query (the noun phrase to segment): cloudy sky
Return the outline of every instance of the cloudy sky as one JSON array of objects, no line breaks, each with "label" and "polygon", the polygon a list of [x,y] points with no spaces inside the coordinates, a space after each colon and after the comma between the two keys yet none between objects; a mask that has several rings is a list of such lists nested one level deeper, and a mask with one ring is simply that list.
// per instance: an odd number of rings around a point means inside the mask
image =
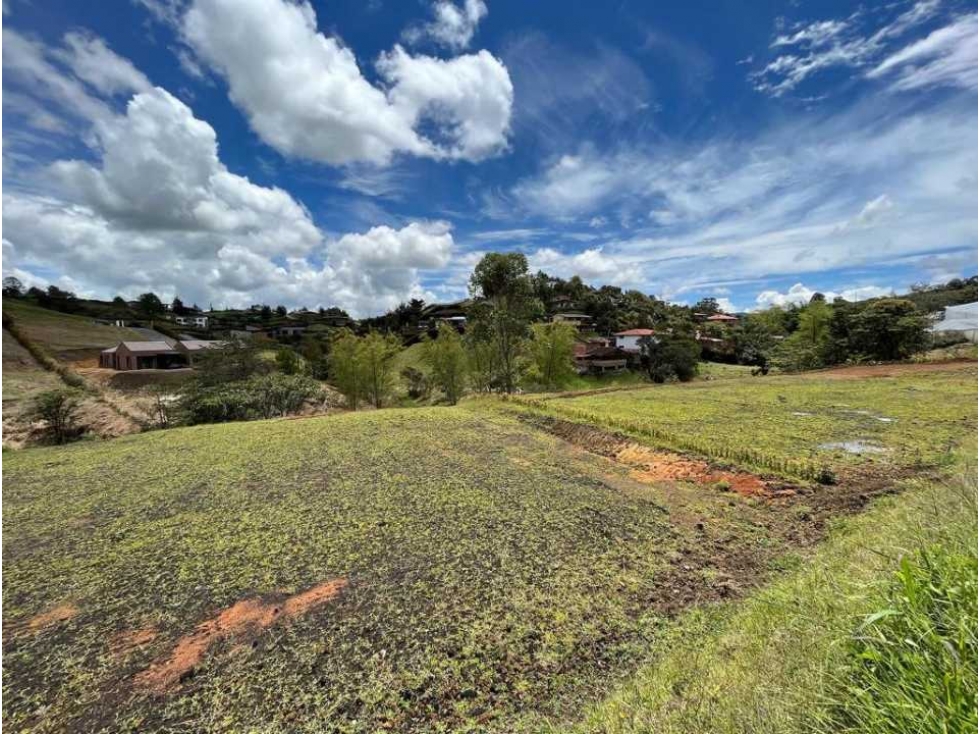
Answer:
[{"label": "cloudy sky", "polygon": [[309,307],[339,305],[360,316],[382,312],[410,297],[440,300],[462,297],[471,266],[487,251],[519,250],[546,272],[642,290],[680,303],[711,295],[736,310],[806,299],[816,290],[856,299],[977,272],[977,20],[974,4],[952,0],[902,0],[863,4],[804,0],[582,3],[487,0],[142,0],[84,3],[73,0],[3,0],[3,272],[32,285],[54,284],[97,297],[155,292],[216,308],[262,302]]}]

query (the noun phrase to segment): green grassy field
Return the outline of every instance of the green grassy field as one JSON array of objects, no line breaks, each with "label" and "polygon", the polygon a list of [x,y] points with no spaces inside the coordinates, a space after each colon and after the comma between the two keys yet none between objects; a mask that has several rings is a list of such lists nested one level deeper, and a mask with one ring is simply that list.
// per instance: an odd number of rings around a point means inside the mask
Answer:
[{"label": "green grassy field", "polygon": [[[817,732],[823,734],[842,732],[944,732],[965,734],[976,730],[976,543],[976,464],[973,452],[958,455],[954,471],[938,481],[905,481],[902,494],[883,500],[866,513],[839,523],[830,539],[807,562],[745,601],[690,612],[657,643],[647,664],[575,724],[536,721],[535,728],[547,734],[560,732],[617,734],[710,732],[714,734]],[[899,682],[892,661],[903,661]]]},{"label": "green grassy field", "polygon": [[[975,440],[975,365],[963,364],[944,370],[927,367],[859,380],[817,375],[662,386],[576,397],[526,398],[525,412],[593,410],[599,427],[620,429],[637,404],[646,420],[662,411],[683,436],[710,444],[736,413],[743,425],[730,436],[778,456],[790,455],[801,442],[834,438],[832,419],[871,430],[904,479],[883,478],[869,489],[859,473],[830,488],[801,483],[787,496],[741,496],[723,487],[643,478],[624,465],[573,446],[484,400],[451,408],[394,409],[307,419],[202,426],[4,454],[4,724],[12,731],[500,732],[574,729],[651,731],[646,722],[677,721],[676,731],[712,731],[709,718],[665,718],[689,681],[738,680],[738,670],[757,672],[743,680],[744,690],[792,689],[791,680],[761,686],[759,655],[773,624],[799,610],[790,592],[779,592],[783,611],[766,617],[765,583],[785,584],[824,561],[832,574],[849,574],[845,562],[857,562],[853,547],[878,529],[896,538],[913,511],[863,523],[824,547],[819,544],[839,514],[862,508],[869,495],[917,485],[907,476],[920,465],[947,466],[949,445]],[[821,645],[854,627],[860,600],[853,589],[833,620],[834,637],[805,637]],[[697,672],[711,654],[721,661],[739,644],[747,650],[710,680]],[[808,437],[783,415],[794,410],[812,413],[818,435]],[[814,706],[822,668],[798,680],[814,691],[798,707]],[[743,608],[750,639],[724,636]],[[891,572],[885,564],[851,574],[855,584]],[[733,710],[727,732],[748,720]],[[624,680],[633,681],[612,698],[607,693]],[[809,589],[813,610],[824,592]],[[803,645],[785,663],[805,658]]]},{"label": "green grassy field", "polygon": [[24,401],[43,391],[59,387],[62,383],[57,375],[44,369],[16,339],[4,328],[2,346],[2,355],[3,373],[2,377],[3,401],[5,408],[12,410],[22,405]]},{"label": "green grassy field", "polygon": [[91,318],[60,313],[12,299],[3,299],[3,310],[30,339],[54,357],[66,361],[97,358],[98,351],[115,345],[122,340],[142,341],[146,338],[134,330],[95,323]]},{"label": "green grassy field", "polygon": [[602,426],[658,447],[695,452],[707,457],[799,477],[812,479],[824,465],[840,470],[860,466],[908,468],[940,463],[962,436],[976,430],[976,364],[954,363],[932,367],[912,365],[862,377],[862,369],[819,372],[802,375],[731,379],[718,383],[688,383],[555,399],[527,398],[516,402],[554,416]]}]

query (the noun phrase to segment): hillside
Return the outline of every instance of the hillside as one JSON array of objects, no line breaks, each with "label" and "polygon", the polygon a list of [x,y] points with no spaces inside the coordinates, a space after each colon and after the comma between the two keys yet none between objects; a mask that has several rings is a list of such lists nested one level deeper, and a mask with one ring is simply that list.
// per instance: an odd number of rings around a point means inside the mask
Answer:
[{"label": "hillside", "polygon": [[[736,404],[747,431],[728,431],[736,444],[795,455],[799,449],[751,428],[751,421],[779,410],[789,413],[830,388],[802,377],[662,386],[543,403],[584,403],[602,421],[563,424],[530,403],[511,416],[492,401],[469,401],[458,407],[385,410],[318,418],[200,426],[53,449],[14,452],[5,455],[5,723],[15,731],[118,730],[135,721],[140,730],[401,731],[532,731],[545,721],[561,730],[683,631],[690,612],[736,603],[785,570],[809,561],[838,517],[860,511],[874,497],[913,487],[907,478],[943,471],[949,448],[976,435],[975,364],[913,366],[901,375],[843,372],[819,408],[821,422],[850,410],[862,418],[841,422],[840,435],[811,431],[812,449],[840,478],[826,487],[775,468],[755,475],[750,464],[670,452],[660,436],[616,431],[626,408],[651,417],[660,405]],[[870,439],[881,451],[855,456],[818,445],[828,439]],[[936,421],[909,402],[918,391],[950,409]],[[696,420],[700,441],[707,443],[722,427]],[[895,417],[903,427],[873,431],[873,417]],[[917,461],[906,461],[908,441],[922,448]],[[862,598],[856,589],[849,598],[858,609]]]},{"label": "hillside", "polygon": [[92,318],[67,314],[42,308],[18,300],[4,298],[3,303],[3,312],[6,318],[12,318],[17,325],[29,338],[52,356],[62,361],[73,362],[96,359],[100,350],[113,346],[123,340],[142,341],[146,339],[139,331],[96,323]]}]

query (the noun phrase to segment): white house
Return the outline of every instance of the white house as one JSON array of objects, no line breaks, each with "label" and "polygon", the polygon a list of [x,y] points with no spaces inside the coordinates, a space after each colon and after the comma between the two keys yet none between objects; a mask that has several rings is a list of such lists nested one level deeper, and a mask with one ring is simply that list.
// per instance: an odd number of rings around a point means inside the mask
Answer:
[{"label": "white house", "polygon": [[178,316],[180,315],[174,317],[175,322],[179,325],[186,326],[193,326],[204,329],[208,328],[208,317],[203,315],[193,316]]},{"label": "white house", "polygon": [[654,336],[655,332],[651,329],[636,328],[614,334],[616,341],[615,346],[620,349],[631,352],[637,352],[641,351],[639,341],[644,338]]},{"label": "white house", "polygon": [[940,318],[929,329],[935,335],[947,335],[960,334],[973,343],[977,343],[977,326],[979,326],[979,303],[975,302],[967,304],[946,307]]}]

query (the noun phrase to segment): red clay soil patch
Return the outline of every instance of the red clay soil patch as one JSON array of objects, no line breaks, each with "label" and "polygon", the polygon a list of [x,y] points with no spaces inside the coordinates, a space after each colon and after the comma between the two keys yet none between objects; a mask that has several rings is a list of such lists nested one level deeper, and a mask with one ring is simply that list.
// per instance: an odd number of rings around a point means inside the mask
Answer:
[{"label": "red clay soil patch", "polygon": [[146,670],[136,676],[135,682],[138,687],[154,693],[164,693],[172,689],[188,678],[199,664],[210,647],[221,640],[258,633],[276,623],[301,616],[336,597],[347,584],[346,579],[335,579],[281,600],[251,599],[243,600],[224,610],[215,617],[202,623],[190,634],[180,639],[169,656],[154,663]]},{"label": "red clay soil patch", "polygon": [[769,484],[754,474],[716,469],[705,461],[667,452],[653,450],[637,444],[626,444],[612,457],[617,461],[633,468],[632,475],[634,479],[647,482],[666,481],[684,481],[714,485],[724,481],[732,491],[745,496],[767,496],[771,494]]},{"label": "red clay soil patch", "polygon": [[29,619],[10,626],[10,632],[15,635],[24,634],[36,634],[44,630],[67,621],[75,617],[80,612],[72,603],[62,603]]},{"label": "red clay soil patch", "polygon": [[795,494],[794,490],[781,481],[768,481],[752,473],[717,467],[700,458],[650,448],[637,443],[625,436],[585,425],[548,417],[524,418],[542,429],[588,451],[610,458],[633,469],[632,476],[635,480],[648,482],[667,481],[681,481],[709,485],[726,482],[730,490],[744,496],[781,496]]},{"label": "red clay soil patch", "polygon": [[123,658],[153,642],[158,634],[157,630],[153,627],[148,627],[139,629],[122,631],[114,635],[110,640],[110,651],[114,657]]}]

